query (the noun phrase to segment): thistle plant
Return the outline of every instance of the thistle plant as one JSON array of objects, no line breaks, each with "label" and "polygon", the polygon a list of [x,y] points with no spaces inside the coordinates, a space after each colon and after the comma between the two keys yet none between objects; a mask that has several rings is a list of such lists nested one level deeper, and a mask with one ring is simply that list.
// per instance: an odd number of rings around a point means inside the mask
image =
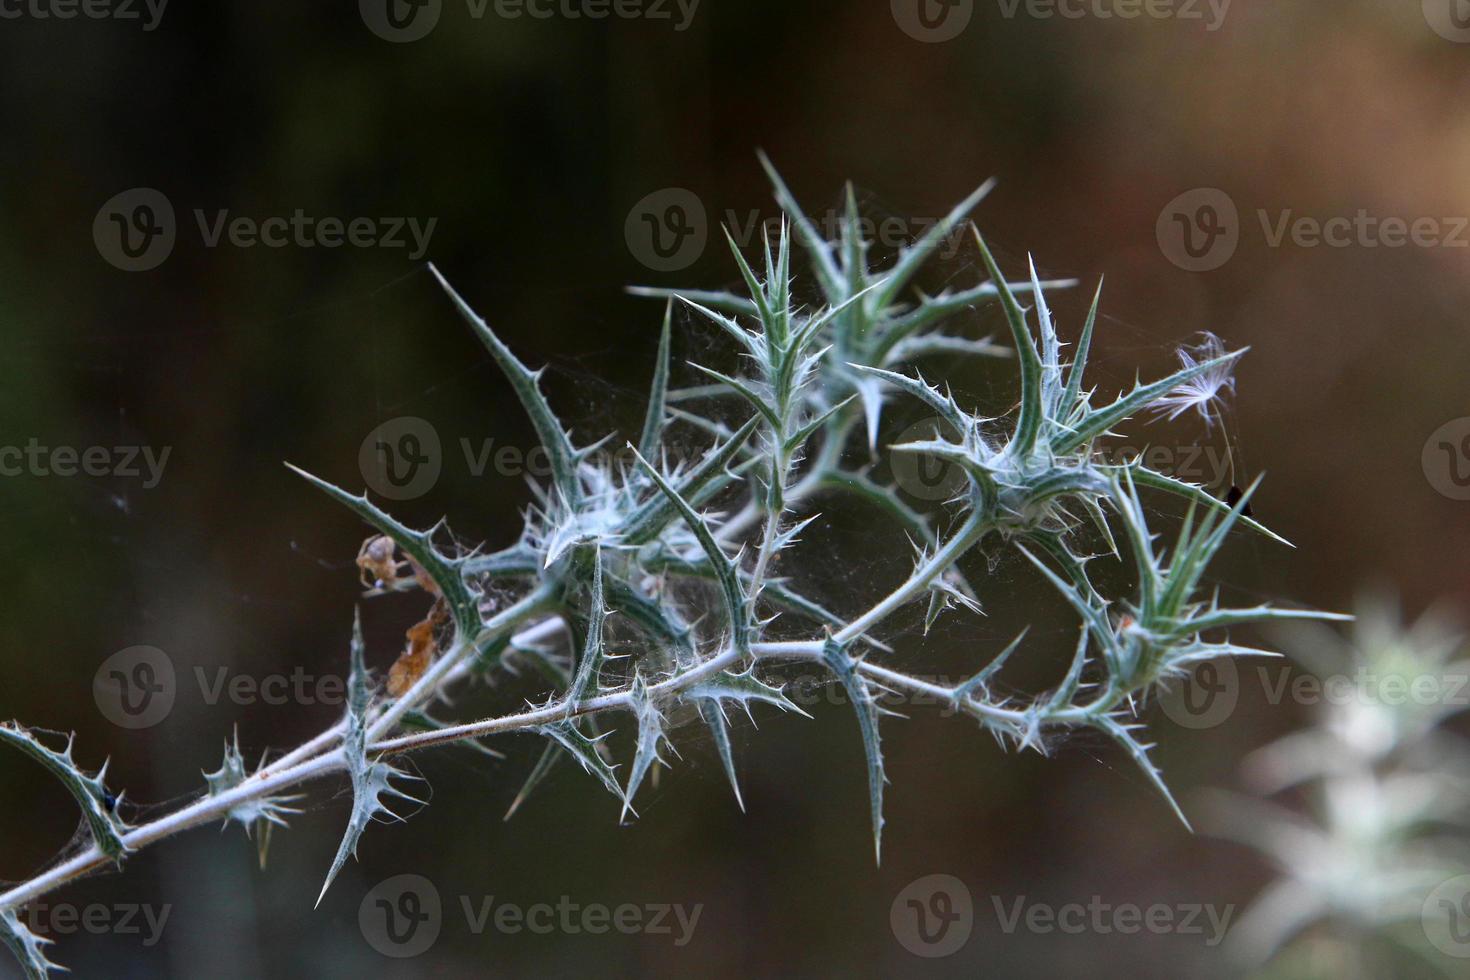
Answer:
[{"label": "thistle plant", "polygon": [[[838,240],[825,241],[767,162],[785,221],[752,257],[730,242],[744,293],[635,291],[668,299],[645,419],[635,440],[580,441],[561,422],[533,372],[437,271],[430,270],[518,396],[551,463],[514,542],[500,549],[459,547],[443,523],[423,531],[403,524],[370,500],[292,466],[312,486],[354,512],[372,531],[358,558],[369,597],[389,592],[420,592],[429,608],[382,684],[355,618],[348,647],[349,699],[343,720],[309,741],[250,770],[233,741],[199,797],[151,823],[129,824],[126,806],[74,760],[72,746],[16,724],[0,727],[0,738],[58,775],[83,808],[91,843],[0,896],[0,930],[31,976],[47,975],[46,940],[29,932],[16,914],[29,901],[180,830],[215,821],[237,821],[262,845],[288,821],[306,784],[346,773],[353,794],[347,829],[325,875],[325,893],[371,823],[400,820],[420,791],[402,760],[407,754],[457,744],[492,751],[490,740],[515,733],[545,745],[510,808],[514,812],[555,767],[569,760],[615,797],[622,820],[636,816],[637,793],[657,767],[675,765],[685,719],[705,727],[741,808],[731,712],[797,711],[780,678],[782,664],[813,664],[846,692],[863,746],[875,860],[882,857],[885,695],[936,697],[1009,746],[1047,751],[1058,732],[1100,730],[1129,755],[1183,820],[1140,732],[1151,694],[1201,660],[1258,653],[1229,639],[1234,626],[1327,614],[1267,607],[1225,608],[1204,586],[1206,570],[1237,526],[1272,533],[1244,514],[1250,492],[1230,506],[1208,491],[1107,452],[1115,429],[1133,416],[1191,400],[1208,408],[1244,350],[1191,359],[1171,375],[1104,399],[1084,379],[1100,302],[1096,299],[1067,358],[1046,295],[1072,283],[1005,279],[977,230],[974,237],[987,279],[969,288],[927,296],[916,287],[918,271],[991,189],[987,183],[886,266],[872,261],[851,188]],[[926,629],[944,615],[971,615],[993,597],[973,585],[964,560],[980,546],[1023,554],[1070,605],[1080,624],[1074,656],[1054,689],[1032,697],[998,691],[998,673],[1027,646],[1024,636],[979,658],[968,681],[944,686],[897,669],[888,641],[920,615]],[[814,600],[791,551],[800,537],[821,531],[817,503],[844,494],[886,516],[914,540],[914,561],[852,610],[833,610]],[[1014,359],[1021,397],[1016,411],[987,417],[921,375],[915,361],[934,356]],[[939,514],[921,513],[871,473],[891,453],[922,454],[960,468],[965,484]],[[673,389],[673,324],[690,316],[706,320],[741,358],[733,373],[694,364],[702,384]],[[544,695],[489,718],[452,716],[453,698],[508,670],[531,668],[545,681]],[[949,436],[882,447],[884,409],[904,398],[945,422]],[[1133,595],[1105,599],[1088,573],[1093,543],[1137,573]],[[1170,547],[1162,548],[1140,496],[1147,492],[1183,497],[1189,512]],[[961,311],[998,308],[1010,347],[946,329]],[[800,303],[791,267],[801,248],[822,300]],[[672,450],[674,438],[703,441],[697,463]],[[627,730],[632,754],[617,759],[608,734]],[[608,626],[633,639],[613,643]]]},{"label": "thistle plant", "polygon": [[[1464,907],[1435,889],[1470,873],[1470,750],[1446,725],[1466,709],[1470,668],[1465,639],[1447,616],[1433,611],[1406,626],[1395,603],[1380,595],[1362,600],[1358,622],[1349,637],[1303,624],[1282,640],[1291,658],[1323,683],[1323,698],[1310,725],[1254,752],[1243,765],[1255,796],[1219,795],[1211,831],[1256,849],[1277,869],[1277,877],[1263,890],[1232,933],[1230,951],[1257,976],[1384,978],[1428,971],[1462,977]],[[1431,936],[1440,933],[1454,946],[1436,948]]]}]

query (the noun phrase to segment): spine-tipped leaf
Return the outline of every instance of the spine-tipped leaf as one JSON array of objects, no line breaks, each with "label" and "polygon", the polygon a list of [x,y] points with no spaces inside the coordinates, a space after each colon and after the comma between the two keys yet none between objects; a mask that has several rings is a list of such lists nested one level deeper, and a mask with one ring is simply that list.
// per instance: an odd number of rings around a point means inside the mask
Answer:
[{"label": "spine-tipped leaf", "polygon": [[105,787],[106,762],[95,775],[83,771],[72,758],[74,736],[67,735],[64,749],[57,751],[43,744],[32,731],[12,722],[0,723],[0,743],[9,744],[37,762],[60,781],[80,808],[93,842],[100,851],[115,862],[121,862],[129,850],[123,839],[127,827],[116,813],[117,800]]}]

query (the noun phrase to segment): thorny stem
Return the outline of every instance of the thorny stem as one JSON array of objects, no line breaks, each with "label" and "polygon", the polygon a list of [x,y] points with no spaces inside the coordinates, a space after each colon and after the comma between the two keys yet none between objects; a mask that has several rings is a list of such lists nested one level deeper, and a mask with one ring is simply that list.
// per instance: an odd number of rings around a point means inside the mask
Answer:
[{"label": "thorny stem", "polygon": [[[414,705],[424,702],[444,684],[467,675],[466,655],[515,625],[546,611],[556,591],[545,582],[491,619],[474,642],[461,643],[438,660],[410,691],[387,708],[370,727],[368,752],[376,756],[399,754],[490,735],[525,731],[566,718],[634,707],[631,688],[574,703],[556,702],[520,713],[393,738],[381,737]],[[216,795],[201,798],[157,820],[132,829],[121,838],[132,852],[189,829],[224,817],[238,804],[273,795],[346,768],[341,748],[326,749],[342,734],[340,723],[261,770],[239,786]],[[921,592],[983,535],[985,528],[973,518],[932,558],[920,566],[910,578],[836,636],[839,641],[853,639]],[[108,865],[111,860],[94,845],[0,895],[0,910],[18,907]],[[690,669],[647,687],[654,698],[672,696],[728,669],[744,666],[745,657],[733,649],[727,649]],[[758,660],[817,661],[824,655],[821,641],[751,643],[751,659]],[[857,669],[888,686],[936,696],[950,696],[954,692],[863,661]],[[563,627],[559,619],[550,617],[515,635],[513,642],[531,643]],[[998,710],[969,702],[964,706],[977,715]]]},{"label": "thorny stem", "polygon": [[[1183,818],[1142,744],[1134,740],[1124,706],[1135,695],[1199,659],[1261,652],[1202,640],[1200,633],[1238,623],[1313,614],[1268,609],[1218,609],[1215,600],[1191,602],[1201,572],[1244,509],[1250,490],[1232,506],[1195,487],[1138,467],[1139,484],[1168,490],[1217,515],[1197,526],[1193,509],[1166,564],[1153,547],[1129,468],[1094,464],[1092,441],[1206,371],[1227,371],[1238,353],[1195,364],[1097,409],[1078,386],[1097,308],[1090,315],[1063,390],[1060,344],[1039,283],[1035,287],[1040,347],[1019,302],[980,242],[1019,356],[1023,405],[1016,431],[1004,449],[980,437],[900,447],[962,464],[972,488],[963,522],[943,540],[893,492],[842,464],[853,426],[866,419],[873,440],[883,399],[829,409],[836,377],[800,396],[787,368],[800,362],[777,363],[769,379],[778,404],[771,407],[736,379],[724,379],[767,417],[770,448],[752,451],[706,419],[727,448],[713,458],[725,471],[690,472],[687,500],[650,466],[644,466],[685,527],[659,540],[646,567],[636,553],[654,540],[620,535],[622,503],[647,501],[649,484],[581,460],[596,447],[577,450],[538,388],[537,378],[451,290],[450,294],[493,354],[562,467],[531,514],[521,544],[472,567],[446,558],[367,502],[314,479],[410,552],[410,542],[457,619],[456,638],[401,697],[372,704],[359,626],[352,644],[354,696],[346,718],[238,783],[134,828],[120,822],[91,845],[0,895],[4,913],[116,861],[119,841],[127,853],[216,819],[253,821],[247,803],[267,808],[293,799],[282,792],[327,775],[351,772],[355,814],[328,883],[381,803],[388,778],[403,775],[379,759],[501,733],[577,736],[576,719],[609,711],[631,712],[639,722],[639,754],[625,790],[601,772],[626,804],[657,755],[664,700],[765,700],[792,706],[753,674],[757,663],[819,663],[841,682],[858,714],[866,754],[876,856],[881,833],[883,772],[875,691],[933,698],[973,717],[995,734],[1038,749],[1042,727],[1094,725],[1125,746]],[[1037,538],[1066,574],[1058,575],[1016,542],[1083,617],[1083,634],[1067,677],[1048,699],[993,699],[986,686],[1020,639],[966,682],[950,687],[878,665],[846,648],[930,592],[929,623],[953,599],[967,599],[947,577],[971,549],[998,528],[1009,538]],[[811,600],[785,598],[812,618],[832,624],[821,639],[762,643],[756,608],[786,539],[780,521],[812,495],[836,483],[883,507],[926,542],[917,565],[902,583],[853,620],[840,620]],[[724,639],[705,634],[711,654],[696,657],[677,599],[667,617],[635,582],[615,580],[624,598],[614,602],[658,643],[671,639],[690,648],[671,673],[637,674],[614,689],[601,688],[604,550],[628,552],[634,573],[655,573],[659,553],[697,554],[720,589],[730,632]],[[486,651],[501,641],[531,646],[580,620],[588,637],[575,651],[579,678],[565,692],[507,715],[417,732],[399,728],[408,714],[480,672]],[[1055,529],[1074,525],[1065,504],[1086,504],[1112,540],[1099,500],[1111,499],[1128,530],[1142,593],[1135,632],[1114,632],[1104,604]],[[832,320],[838,367],[851,361],[973,433],[992,420],[962,412],[947,394],[899,371],[902,359],[862,357],[849,343],[851,329],[888,339],[887,353],[911,335],[951,349],[960,338],[917,334],[881,302],[847,327]],[[768,278],[783,280],[772,297],[741,263],[771,343],[787,344],[790,309],[783,240],[779,274],[767,253]],[[764,458],[768,486],[712,526],[698,510]],[[475,576],[535,579],[524,596],[483,620],[469,581]],[[878,283],[863,267],[866,246],[852,236],[842,242],[852,299]],[[1079,704],[1090,641],[1100,645],[1107,685]],[[649,413],[655,435],[665,422],[667,332]],[[794,430],[798,419],[825,417],[815,458],[806,458],[811,429]],[[593,560],[550,564],[569,547],[591,541]],[[751,573],[729,552],[759,534]],[[910,317],[943,317],[944,297],[923,300]],[[918,245],[896,264],[905,280],[929,247]],[[750,333],[721,316],[717,318],[753,350]],[[815,254],[837,280],[833,256],[824,245]],[[732,785],[737,779],[725,735],[723,757]],[[990,499],[995,485],[1007,487],[1007,501]],[[1140,661],[1138,643],[1161,648]],[[94,782],[76,769],[85,797]]]}]

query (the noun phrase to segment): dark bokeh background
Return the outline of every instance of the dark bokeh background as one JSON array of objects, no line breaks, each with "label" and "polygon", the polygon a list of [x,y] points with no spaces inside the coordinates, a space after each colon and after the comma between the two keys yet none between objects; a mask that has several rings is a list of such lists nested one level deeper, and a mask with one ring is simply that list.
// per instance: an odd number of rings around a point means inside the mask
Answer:
[{"label": "dark bokeh background", "polygon": [[[286,459],[358,489],[357,448],[377,423],[404,414],[430,419],[446,443],[445,474],[431,493],[393,509],[412,524],[447,516],[466,541],[509,542],[528,494],[519,477],[470,475],[458,439],[527,447],[530,429],[486,356],[404,249],[204,247],[191,214],[437,217],[428,255],[529,362],[550,364],[548,390],[581,435],[635,427],[656,341],[658,306],[623,294],[626,283],[720,287],[736,277],[716,237],[690,269],[667,275],[643,267],[623,236],[630,207],[661,187],[693,189],[712,216],[776,213],[753,151],[764,147],[813,211],[835,207],[849,178],[870,215],[938,215],[991,174],[1001,183],[977,217],[1017,273],[1028,250],[1048,273],[1107,280],[1096,378],[1106,392],[1170,365],[1173,345],[1204,328],[1251,347],[1227,431],[1135,426],[1137,435],[1235,447],[1241,478],[1270,471],[1255,509],[1299,549],[1239,537],[1216,572],[1234,593],[1344,609],[1363,583],[1394,582],[1412,611],[1435,599],[1470,600],[1468,506],[1439,494],[1420,465],[1424,442],[1466,404],[1468,248],[1268,247],[1255,214],[1438,216],[1470,215],[1470,50],[1431,31],[1417,3],[1382,0],[1235,0],[1220,30],[1177,20],[1033,19],[981,0],[957,40],[924,44],[902,31],[887,3],[704,0],[686,32],[667,21],[481,18],[450,0],[434,33],[407,45],[375,38],[352,3],[170,5],[156,31],[113,20],[0,19],[0,444],[171,446],[164,480],[0,478],[6,596],[0,621],[0,716],[78,733],[78,754],[143,804],[193,793],[235,725],[248,755],[292,746],[337,717],[336,706],[206,705],[193,687],[161,725],[131,733],[108,724],[91,698],[92,674],[112,652],[141,643],[166,650],[181,671],[340,674],[357,587],[351,562],[364,528],[281,466]],[[1269,875],[1255,856],[1183,828],[1114,749],[1084,738],[1048,758],[1008,755],[970,725],[917,706],[885,734],[892,780],[883,867],[873,868],[859,746],[847,709],[819,704],[814,720],[761,716],[738,734],[749,814],[737,812],[709,745],[694,739],[627,828],[602,790],[567,767],[512,822],[500,821],[536,749],[515,739],[498,765],[451,752],[419,760],[434,800],[405,827],[374,830],[319,910],[310,909],[347,811],[326,785],[274,845],[264,874],[237,828],[179,836],[55,897],[68,903],[173,902],[172,917],[157,947],[121,935],[63,937],[55,955],[83,977],[615,975],[887,975],[1230,974],[1197,936],[1004,934],[990,900],[1246,903]],[[943,673],[983,662],[1024,622],[1044,641],[1022,678],[1045,686],[1061,667],[1073,625],[1033,576],[1008,560],[981,587],[990,615],[899,643],[903,663]],[[693,942],[681,949],[662,936],[472,935],[457,908],[461,894],[513,902],[704,903]],[[1238,758],[1298,720],[1248,681],[1234,717],[1208,732],[1182,730],[1154,710],[1159,759],[1180,797],[1234,781]],[[63,792],[17,755],[0,761],[0,877],[22,879],[66,844],[75,817]],[[358,932],[358,901],[377,881],[409,870],[428,876],[454,910],[433,950],[403,963],[380,958]],[[961,878],[976,898],[975,936],[951,959],[923,961],[889,931],[889,903],[912,879],[938,871]],[[124,273],[100,257],[91,228],[103,201],[140,185],[166,193],[180,216],[177,248],[156,270]],[[1169,262],[1154,233],[1161,208],[1198,186],[1224,189],[1241,210],[1240,250],[1221,269],[1187,273]],[[901,540],[867,533],[866,515],[834,511],[813,587],[847,610],[880,593]],[[417,606],[385,600],[366,609],[373,662],[386,668]],[[1009,405],[1005,366],[934,367],[997,413]],[[932,269],[926,287],[977,280],[970,251]],[[1064,331],[1077,329],[1086,292],[1057,300]],[[692,329],[678,353],[707,354],[712,338]],[[965,329],[996,329],[982,312]]]}]

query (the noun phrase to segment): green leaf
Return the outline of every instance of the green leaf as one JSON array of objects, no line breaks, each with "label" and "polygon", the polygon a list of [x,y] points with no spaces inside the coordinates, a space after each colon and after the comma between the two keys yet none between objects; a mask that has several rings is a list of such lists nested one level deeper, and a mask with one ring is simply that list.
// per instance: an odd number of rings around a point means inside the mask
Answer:
[{"label": "green leaf", "polygon": [[1070,412],[1081,400],[1081,386],[1097,320],[1103,284],[1100,280],[1069,370],[1062,402],[1065,409]]},{"label": "green leaf", "polygon": [[[753,416],[717,448],[705,456],[703,460],[680,479],[676,492],[678,496],[686,500],[698,499],[702,488],[725,472],[728,465],[760,424],[760,416]],[[664,494],[652,498],[636,510],[628,517],[621,533],[624,540],[633,545],[641,545],[653,540],[678,513],[677,505]]]},{"label": "green leaf", "polygon": [[529,416],[550,461],[553,483],[573,506],[581,499],[582,491],[576,468],[576,452],[567,433],[555,415],[539,386],[540,371],[533,372],[524,365],[490,328],[487,324],[449,284],[431,262],[429,269],[454,304],[464,320],[469,324],[501,368]]},{"label": "green leaf", "polygon": [[767,343],[761,336],[746,329],[730,318],[681,296],[680,300],[688,306],[722,329],[742,346],[747,354],[758,360],[764,360],[767,353]]},{"label": "green leaf", "polygon": [[792,222],[797,236],[813,261],[823,291],[830,303],[840,302],[845,296],[844,281],[829,244],[808,218],[764,152],[758,150],[758,157],[772,184],[777,202]]},{"label": "green leaf", "polygon": [[724,769],[742,814],[745,809],[736,771],[727,720],[720,705],[712,700],[697,704],[697,710],[709,728]]},{"label": "green leaf", "polygon": [[686,298],[727,314],[757,316],[759,311],[755,303],[748,299],[729,292],[723,292],[636,286],[626,288],[628,293],[635,296],[671,300],[681,298]]},{"label": "green leaf", "polygon": [[788,454],[793,454],[802,447],[825,425],[835,416],[849,405],[857,396],[853,395],[817,416],[800,428],[786,440],[784,448]]},{"label": "green leaf", "polygon": [[881,837],[883,825],[883,788],[886,781],[882,757],[878,723],[879,707],[865,679],[858,673],[857,662],[847,651],[845,646],[829,638],[824,646],[823,661],[841,683],[853,707],[860,728],[867,765],[869,796],[875,848],[875,861],[881,865]]},{"label": "green leaf", "polygon": [[593,574],[587,615],[588,625],[582,651],[582,656],[567,696],[568,704],[577,704],[598,694],[600,689],[600,674],[606,655],[604,639],[604,627],[607,614],[604,598],[602,554],[600,548],[595,548],[593,555]]},{"label": "green leaf", "polygon": [[931,227],[919,241],[903,250],[889,275],[885,288],[872,298],[869,309],[875,311],[884,309],[890,305],[923,265],[943,242],[969,215],[996,185],[997,181],[993,178],[988,180],[968,196],[946,216]]},{"label": "green leaf", "polygon": [[644,459],[634,451],[638,462],[649,476],[674,505],[704,551],[720,585],[732,631],[732,640],[735,650],[743,655],[749,653],[749,606],[740,584],[737,567],[724,552],[707,524],[672,486]]},{"label": "green leaf", "polygon": [[66,968],[51,961],[45,955],[44,947],[51,945],[53,941],[30,931],[13,909],[0,910],[0,939],[16,958],[25,972],[26,980],[47,980],[51,971],[67,972]]},{"label": "green leaf", "polygon": [[747,382],[691,362],[692,367],[724,384],[746,401],[762,415],[774,430],[779,430],[781,423],[777,413]]},{"label": "green leaf", "polygon": [[1059,454],[1070,452],[1109,432],[1114,426],[1165,395],[1177,386],[1222,365],[1233,362],[1251,349],[1247,347],[1180,370],[1160,380],[1147,385],[1139,385],[1107,407],[1087,413],[1081,421],[1070,430],[1061,430],[1053,437],[1053,451]]},{"label": "green leaf", "polygon": [[1193,828],[1165,783],[1161,772],[1152,762],[1147,753],[1152,746],[1141,744],[1134,738],[1130,729],[1112,717],[1102,716],[1091,719],[1090,724],[1107,734],[1127,751],[1149,780],[1166,800],[1186,829],[1193,833]]},{"label": "green leaf", "polygon": [[1020,646],[1029,631],[1028,626],[998,655],[985,667],[965,682],[956,687],[953,694],[954,703],[961,704],[978,692],[988,697],[988,684],[1003,668],[1011,656]]},{"label": "green leaf", "polygon": [[836,470],[825,473],[821,482],[824,487],[848,493],[875,506],[884,511],[901,524],[906,531],[929,544],[936,544],[938,539],[927,518],[914,509],[900,498],[895,488],[878,485],[863,474],[847,470]]},{"label": "green leaf", "polygon": [[776,318],[776,313],[771,306],[764,288],[747,262],[727,227],[725,233],[728,244],[746,284],[755,308],[755,314],[770,334]]},{"label": "green leaf", "polygon": [[[1113,473],[1126,468],[1137,485],[1163,490],[1222,513],[1230,512],[1231,507],[1227,502],[1219,499],[1202,486],[1191,484],[1149,469],[1138,462],[1112,468]],[[1244,525],[1288,547],[1295,547],[1291,542],[1252,518],[1242,515],[1238,520]]]},{"label": "green leaf", "polygon": [[366,752],[367,716],[372,698],[364,655],[360,616],[355,614],[350,652],[350,669],[348,689],[348,707],[342,744],[342,750],[352,784],[353,804],[347,828],[317,900],[318,905],[350,855],[355,858],[358,841],[370,823],[379,818],[401,822],[404,818],[390,810],[384,801],[384,797],[395,797],[417,803],[423,803],[392,786],[392,779],[417,779],[381,761],[369,761]]},{"label": "green leaf", "polygon": [[647,458],[656,459],[660,448],[664,423],[670,367],[672,300],[667,305],[661,333],[655,373],[649,398],[646,416],[639,443],[639,449]]},{"label": "green leaf", "polygon": [[1033,450],[1040,433],[1044,418],[1042,394],[1043,382],[1041,358],[1021,307],[1014,293],[1000,272],[995,260],[977,229],[975,236],[991,280],[997,284],[1002,306],[1021,365],[1021,408],[1013,443],[1016,454],[1024,458]]},{"label": "green leaf", "polygon": [[[995,299],[999,296],[1000,288],[995,282],[987,282],[971,288],[952,293],[946,292],[936,297],[923,297],[918,307],[894,319],[872,352],[872,364],[878,367],[903,360],[898,353],[900,345],[907,347],[906,339],[920,331],[961,311]],[[1074,279],[1046,280],[1041,283],[1044,290],[1070,289],[1078,284]],[[1005,283],[1013,291],[1030,287],[1030,282]],[[1010,356],[1010,349],[995,347],[996,356]]]},{"label": "green leaf", "polygon": [[916,378],[884,369],[851,363],[852,368],[860,372],[880,379],[921,401],[957,430],[964,433],[970,422],[969,416],[960,409],[951,396],[940,393],[938,389],[929,385],[921,378]]},{"label": "green leaf", "polygon": [[625,581],[613,577],[606,584],[609,606],[632,621],[651,638],[672,647],[682,658],[692,656],[694,651],[692,632],[689,626],[680,619],[674,609],[647,596]]},{"label": "green leaf", "polygon": [[346,506],[381,533],[392,539],[399,548],[419,565],[439,589],[447,604],[461,640],[471,640],[479,634],[483,625],[479,612],[478,597],[467,584],[464,575],[466,558],[451,559],[441,554],[433,543],[434,530],[416,531],[399,522],[369,501],[366,494],[354,495],[287,462],[286,467],[301,476],[328,495]]},{"label": "green leaf", "polygon": [[660,743],[669,744],[664,731],[665,719],[643,679],[641,674],[636,674],[630,691],[637,727],[636,750],[623,797],[624,804],[621,819],[625,819],[640,785],[654,762],[665,763],[658,753]]},{"label": "green leaf", "polygon": [[756,677],[753,667],[741,673],[725,671],[694,685],[684,693],[684,698],[694,703],[698,712],[710,729],[724,768],[742,813],[745,808],[739,786],[724,707],[726,701],[738,704],[751,718],[751,704],[756,703],[772,704],[784,711],[794,711],[807,717],[811,717],[786,696],[783,690],[766,684]]},{"label": "green leaf", "polygon": [[755,703],[770,704],[784,711],[794,711],[807,717],[811,717],[786,696],[783,689],[766,684],[756,676],[753,667],[741,672],[723,671],[693,685],[683,694],[686,699],[697,701],[734,702],[750,715],[751,705]]},{"label": "green leaf", "polygon": [[538,727],[535,731],[557,744],[576,760],[586,772],[594,776],[614,795],[627,805],[628,801],[611,765],[605,761],[597,748],[597,743],[569,722],[564,721]]},{"label": "green leaf", "polygon": [[548,740],[534,767],[503,816],[503,821],[509,821],[532,793],[549,774],[565,751],[554,738]]},{"label": "green leaf", "polygon": [[11,745],[40,764],[61,782],[79,806],[93,842],[103,854],[119,865],[130,850],[122,838],[128,828],[116,813],[117,800],[107,791],[104,784],[107,762],[94,774],[88,774],[78,767],[72,756],[74,736],[67,735],[65,748],[59,752],[44,745],[31,731],[15,722],[0,723],[0,741]]},{"label": "green leaf", "polygon": [[[233,821],[242,825],[248,837],[253,837],[255,829],[260,828],[262,833],[262,845],[270,824],[287,827],[286,816],[301,813],[288,805],[301,799],[300,795],[250,798],[235,804],[226,813],[225,822]],[[209,797],[219,796],[244,784],[249,775],[239,748],[237,729],[232,740],[224,742],[224,758],[218,771],[204,773]],[[264,864],[264,852],[260,859]]]}]

